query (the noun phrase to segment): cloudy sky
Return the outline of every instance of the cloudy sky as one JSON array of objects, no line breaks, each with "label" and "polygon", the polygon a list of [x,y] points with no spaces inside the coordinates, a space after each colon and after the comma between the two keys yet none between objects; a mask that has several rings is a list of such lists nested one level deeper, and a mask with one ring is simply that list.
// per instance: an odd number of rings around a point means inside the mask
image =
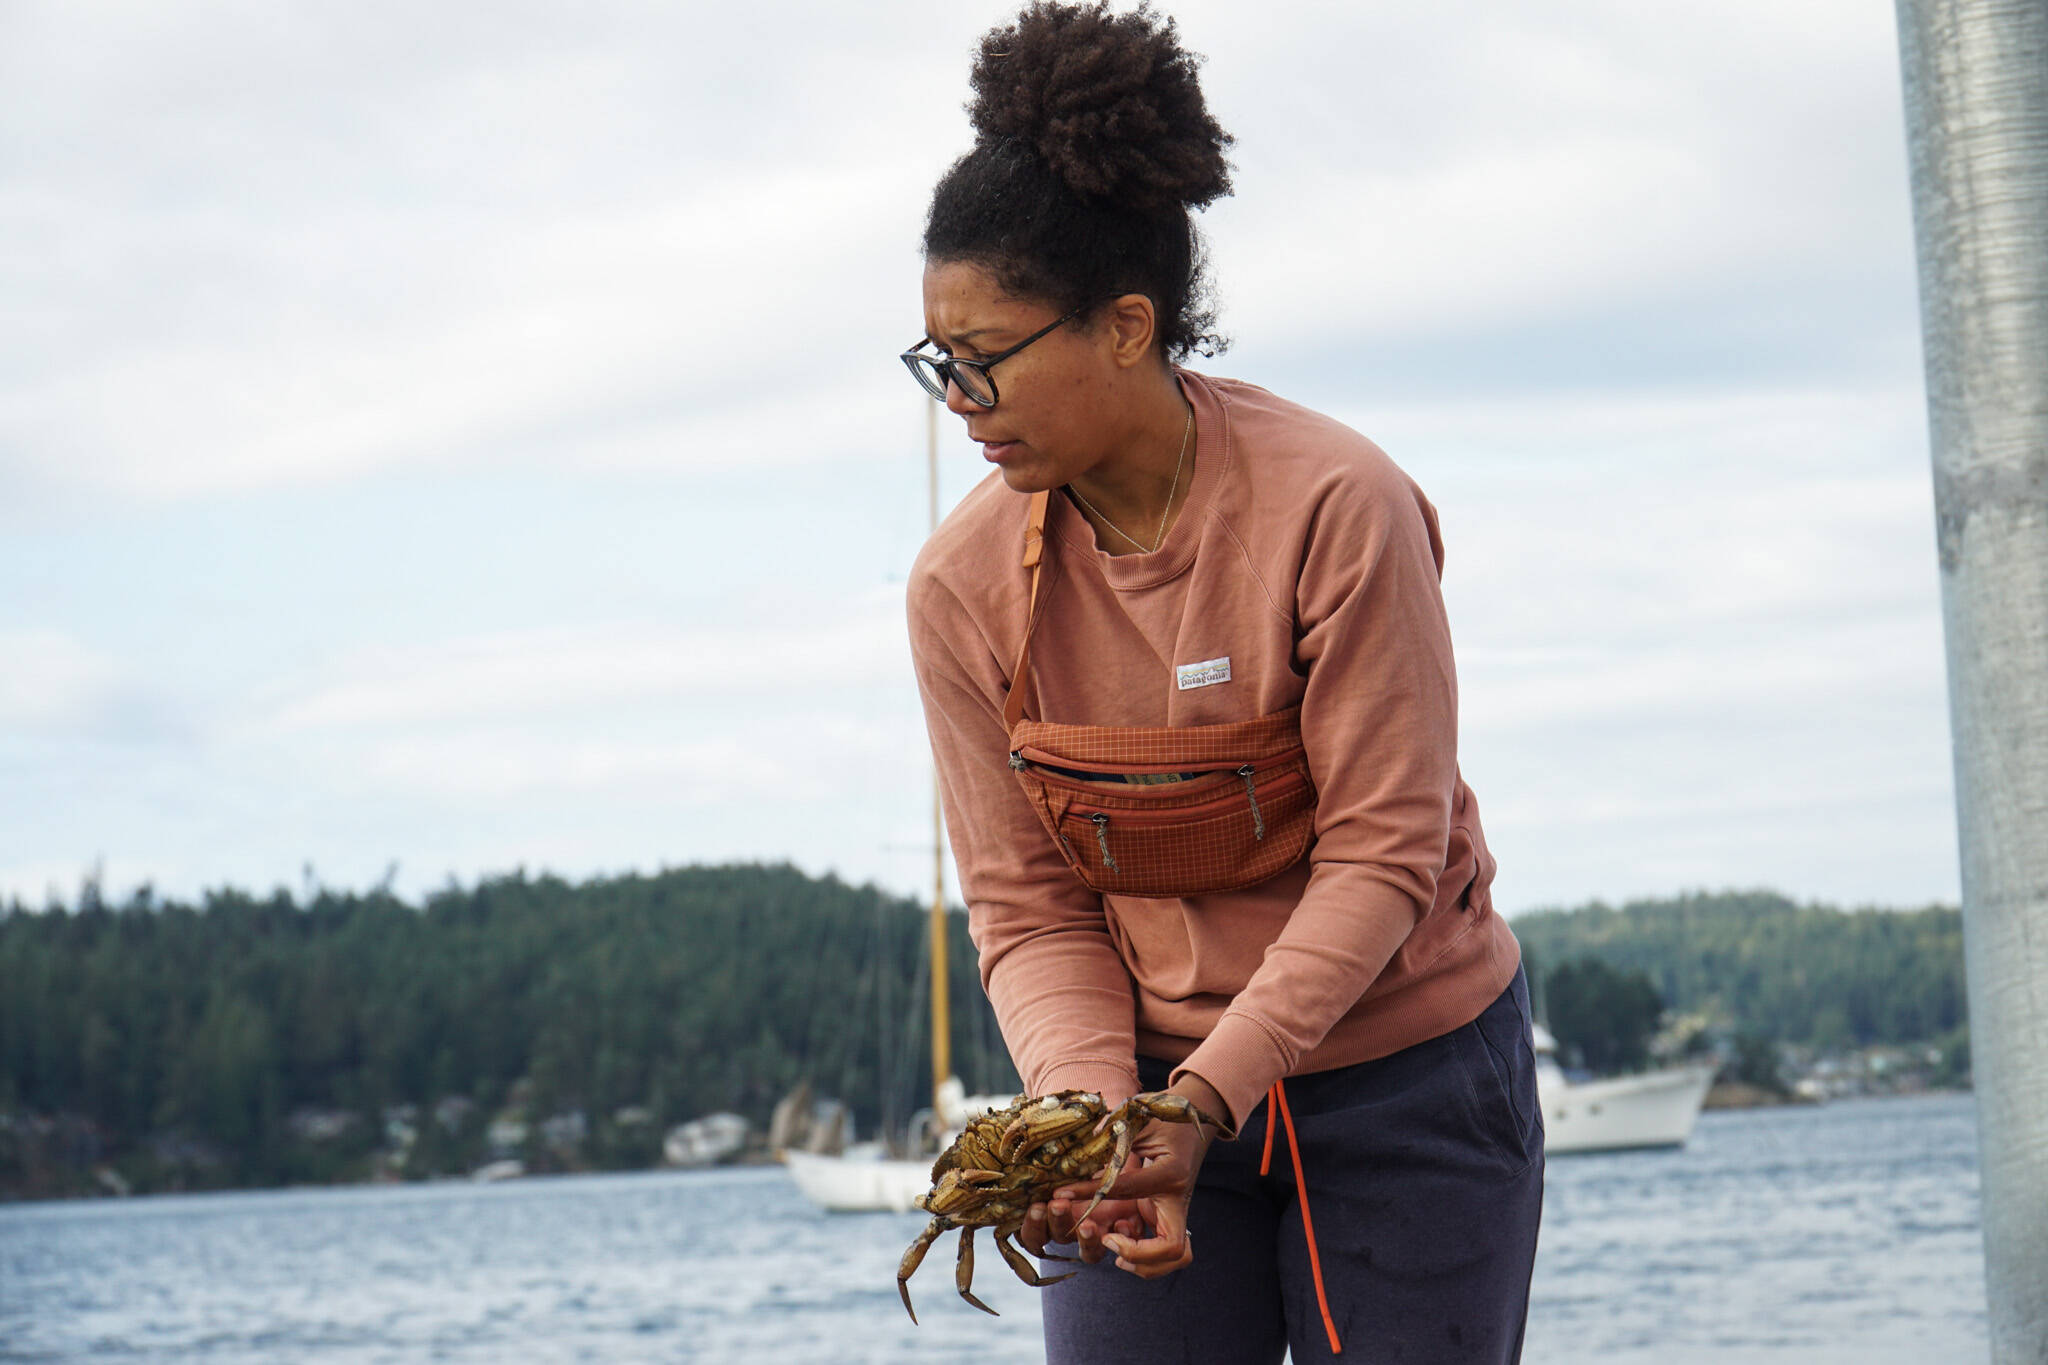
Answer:
[{"label": "cloudy sky", "polygon": [[[901,621],[902,580],[925,531],[924,408],[894,355],[920,334],[916,237],[930,182],[964,148],[967,52],[1013,4],[264,4],[17,0],[0,11],[0,894],[38,905],[102,865],[108,893],[394,882],[406,894],[523,866],[577,876],[711,860],[772,858],[912,892],[928,878],[930,775]],[[1458,0],[1426,6],[1188,1],[1172,6],[1235,148],[1237,195],[1205,216],[1231,351],[1206,365],[1334,413],[1382,443],[1439,504],[1462,679],[1463,770],[1482,801],[1506,908],[1740,885],[1849,904],[1954,899],[1955,843],[1909,209],[1891,6],[1839,0],[1664,6],[1625,0]],[[950,506],[986,468],[948,417],[940,496]]]}]

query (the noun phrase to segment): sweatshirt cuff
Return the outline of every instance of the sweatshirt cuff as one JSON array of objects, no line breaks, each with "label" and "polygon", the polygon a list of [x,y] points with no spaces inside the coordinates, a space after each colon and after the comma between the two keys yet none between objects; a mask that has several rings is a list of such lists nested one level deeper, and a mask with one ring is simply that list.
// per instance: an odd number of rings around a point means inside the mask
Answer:
[{"label": "sweatshirt cuff", "polygon": [[1193,1073],[1215,1088],[1232,1111],[1224,1120],[1237,1132],[1276,1079],[1284,1076],[1294,1063],[1270,1031],[1250,1015],[1226,1011],[1206,1038],[1173,1072],[1168,1084],[1185,1073]]},{"label": "sweatshirt cuff", "polygon": [[1078,1058],[1052,1064],[1040,1073],[1036,1093],[1043,1096],[1065,1090],[1098,1093],[1107,1107],[1113,1108],[1140,1091],[1135,1065],[1122,1065],[1106,1059]]}]

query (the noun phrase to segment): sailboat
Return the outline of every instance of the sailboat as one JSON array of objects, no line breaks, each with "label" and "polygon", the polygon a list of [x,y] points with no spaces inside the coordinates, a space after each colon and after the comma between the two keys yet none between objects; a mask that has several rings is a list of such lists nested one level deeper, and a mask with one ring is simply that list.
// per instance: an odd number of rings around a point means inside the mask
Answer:
[{"label": "sailboat", "polygon": [[[879,1142],[857,1143],[836,1155],[787,1150],[781,1158],[800,1191],[814,1204],[828,1212],[909,1211],[917,1197],[930,1188],[932,1159],[974,1115],[1010,1104],[1014,1096],[967,1095],[960,1079],[951,1072],[947,955],[948,914],[945,903],[943,818],[935,779],[932,812],[933,850],[933,893],[930,914],[930,981],[933,1101],[928,1129],[935,1143],[933,1151],[920,1159],[890,1158]],[[927,400],[928,513],[932,532],[938,525],[937,458],[938,403]]]}]

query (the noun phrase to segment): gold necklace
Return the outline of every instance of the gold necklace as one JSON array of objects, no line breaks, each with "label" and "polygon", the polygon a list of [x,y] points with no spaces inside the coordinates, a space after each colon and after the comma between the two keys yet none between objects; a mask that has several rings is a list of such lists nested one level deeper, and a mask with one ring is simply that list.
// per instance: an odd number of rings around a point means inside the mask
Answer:
[{"label": "gold necklace", "polygon": [[1192,429],[1192,408],[1190,404],[1184,427],[1183,438],[1168,496],[1152,546],[1146,546],[1124,531],[1097,509],[1071,484],[1065,486],[1067,492],[1109,528],[1142,552],[1149,553],[1156,552],[1163,540],[1166,524],[1183,466]]}]

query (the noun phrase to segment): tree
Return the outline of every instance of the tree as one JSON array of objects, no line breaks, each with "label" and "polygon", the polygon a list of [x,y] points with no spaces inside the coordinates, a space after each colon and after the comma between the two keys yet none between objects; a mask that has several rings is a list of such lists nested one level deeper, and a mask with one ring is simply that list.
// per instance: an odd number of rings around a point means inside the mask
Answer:
[{"label": "tree", "polygon": [[1642,1068],[1648,1060],[1648,1045],[1663,1012],[1663,1001],[1646,973],[1639,970],[1620,971],[1593,957],[1569,960],[1551,971],[1545,982],[1550,1028],[1561,1044],[1576,1051],[1588,1069],[1603,1074]]}]

